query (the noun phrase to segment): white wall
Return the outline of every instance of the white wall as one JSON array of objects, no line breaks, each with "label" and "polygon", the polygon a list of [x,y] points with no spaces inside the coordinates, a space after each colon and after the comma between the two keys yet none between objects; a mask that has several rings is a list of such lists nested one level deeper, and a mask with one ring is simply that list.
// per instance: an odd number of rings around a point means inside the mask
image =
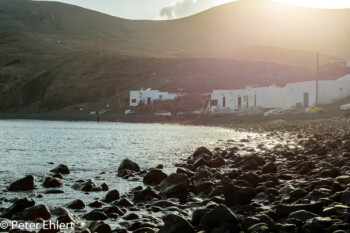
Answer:
[{"label": "white wall", "polygon": [[129,105],[131,106],[135,106],[139,105],[141,98],[140,100],[140,95],[139,91],[130,91],[130,96]]},{"label": "white wall", "polygon": [[264,91],[263,101],[264,101],[261,107],[266,108],[278,108],[285,107],[286,103],[286,88],[284,87],[267,87],[263,89]]},{"label": "white wall", "polygon": [[[251,88],[232,90],[214,90],[211,96],[211,100],[217,100],[218,104],[215,106],[210,105],[210,111],[217,112],[230,112],[247,109],[260,108],[275,108],[284,106],[286,101],[285,92],[284,88],[274,87],[264,87],[262,88]],[[225,106],[223,106],[223,99],[225,96]],[[241,98],[241,105],[239,108],[239,98]]]},{"label": "white wall", "polygon": [[152,103],[156,100],[173,100],[178,97],[182,96],[183,94],[178,93],[174,93],[162,92],[158,90],[153,90],[149,89],[145,90],[141,89],[140,91],[130,91],[130,106],[138,106],[141,102],[146,105],[148,104],[148,99],[150,99],[150,104],[154,104]]},{"label": "white wall", "polygon": [[[329,104],[345,98],[350,96],[350,81],[348,80],[341,81],[337,80],[327,80],[325,81],[319,81],[318,92],[318,104]],[[292,83],[286,85],[287,97],[287,107],[294,107],[298,105],[304,106],[304,93],[309,93],[309,107],[316,106],[316,81],[309,81],[307,82]]]}]

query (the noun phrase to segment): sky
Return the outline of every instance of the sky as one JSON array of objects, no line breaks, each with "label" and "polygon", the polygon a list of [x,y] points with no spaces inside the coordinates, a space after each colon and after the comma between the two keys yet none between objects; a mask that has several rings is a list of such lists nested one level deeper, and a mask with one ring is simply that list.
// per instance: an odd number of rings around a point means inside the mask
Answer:
[{"label": "sky", "polygon": [[[161,20],[173,19],[185,17],[224,3],[235,1],[236,0],[43,0],[46,1],[57,1],[75,5],[90,9],[115,16],[128,19],[138,19]],[[288,4],[319,8],[330,8],[334,9],[339,8],[350,8],[350,0],[271,0]],[[249,0],[240,0],[244,2]]]}]

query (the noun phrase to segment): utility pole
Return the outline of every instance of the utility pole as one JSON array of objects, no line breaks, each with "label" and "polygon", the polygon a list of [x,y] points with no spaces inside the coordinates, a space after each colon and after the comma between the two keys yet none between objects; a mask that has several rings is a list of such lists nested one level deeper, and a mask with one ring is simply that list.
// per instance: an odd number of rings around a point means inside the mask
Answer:
[{"label": "utility pole", "polygon": [[[122,106],[119,92],[119,88],[117,86],[117,91],[119,102],[120,112],[122,110]],[[118,84],[119,86],[119,83]]]},{"label": "utility pole", "polygon": [[315,104],[317,108],[318,104],[318,98],[319,84],[318,85],[319,81],[318,73],[319,67],[319,54],[317,51],[317,55],[316,70],[316,99]]}]

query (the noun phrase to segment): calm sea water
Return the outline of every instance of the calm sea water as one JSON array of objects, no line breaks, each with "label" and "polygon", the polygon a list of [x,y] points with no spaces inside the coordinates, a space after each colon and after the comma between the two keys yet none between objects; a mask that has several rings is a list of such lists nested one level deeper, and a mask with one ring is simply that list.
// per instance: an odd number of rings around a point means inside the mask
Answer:
[{"label": "calm sea water", "polygon": [[[47,121],[19,120],[0,120],[0,186],[2,195],[7,198],[22,197],[27,195],[35,196],[42,193],[44,198],[35,198],[36,202],[46,204],[50,207],[61,206],[75,199],[80,198],[88,204],[96,198],[103,198],[105,193],[98,192],[87,195],[72,189],[71,185],[78,179],[94,179],[97,184],[107,183],[111,188],[115,188],[124,193],[137,186],[142,184],[142,180],[132,181],[126,181],[116,176],[119,164],[125,158],[129,158],[135,161],[144,169],[154,167],[159,164],[164,164],[164,171],[168,174],[175,171],[174,164],[187,156],[200,146],[206,146],[211,149],[224,144],[231,139],[238,141],[242,138],[253,137],[257,135],[237,132],[233,130],[211,127],[181,126],[177,125],[145,124],[111,123]],[[71,174],[64,177],[64,186],[60,189],[65,190],[64,194],[43,194],[47,190],[42,187],[42,180],[49,171],[60,163],[67,164],[71,170]],[[10,193],[5,191],[8,184],[28,174],[35,175],[37,188],[32,192]],[[3,202],[0,207],[7,207],[11,203]]]}]

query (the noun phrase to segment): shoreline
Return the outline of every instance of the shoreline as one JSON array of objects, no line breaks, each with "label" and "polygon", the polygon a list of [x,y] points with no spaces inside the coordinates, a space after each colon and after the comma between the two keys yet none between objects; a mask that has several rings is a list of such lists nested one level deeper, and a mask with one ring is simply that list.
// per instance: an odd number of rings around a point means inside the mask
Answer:
[{"label": "shoreline", "polygon": [[[276,130],[283,131],[292,131],[303,128],[317,127],[317,125],[322,125],[329,124],[329,127],[341,127],[350,129],[350,118],[346,118],[338,114],[305,114],[282,116],[265,117],[261,115],[256,115],[240,116],[228,114],[216,115],[204,115],[192,114],[177,116],[134,115],[113,114],[107,114],[103,115],[99,115],[101,122],[141,123],[175,124],[182,125],[207,126],[246,130],[259,132]],[[91,115],[75,113],[69,113],[51,112],[49,113],[0,113],[0,120],[36,120],[59,121],[82,121],[97,122],[97,115]]]}]

